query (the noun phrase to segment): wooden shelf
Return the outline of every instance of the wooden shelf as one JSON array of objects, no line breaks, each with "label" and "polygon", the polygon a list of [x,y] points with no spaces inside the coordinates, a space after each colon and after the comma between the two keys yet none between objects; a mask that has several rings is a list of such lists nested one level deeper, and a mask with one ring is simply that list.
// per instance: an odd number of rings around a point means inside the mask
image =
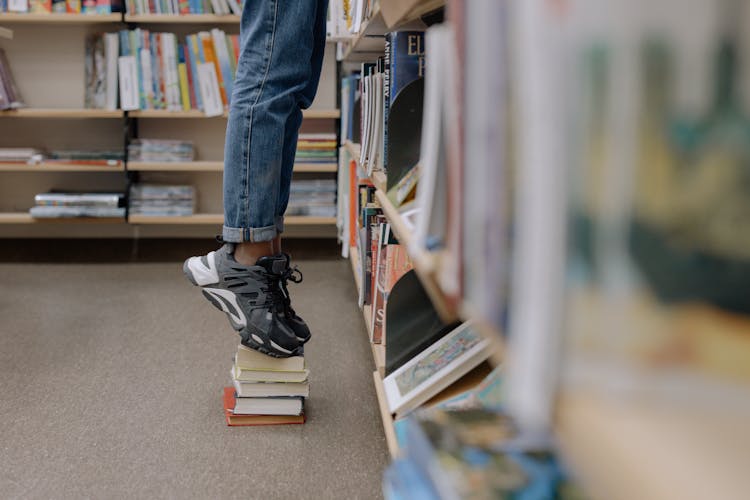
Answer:
[{"label": "wooden shelf", "polygon": [[446,0],[381,0],[380,8],[382,17],[389,31],[397,27],[420,18],[421,16],[445,6]]},{"label": "wooden shelf", "polygon": [[379,373],[376,371],[372,373],[378,402],[384,429],[385,436],[389,451],[393,458],[397,457],[399,451],[393,420],[392,414],[390,413],[384,386],[383,381]]},{"label": "wooden shelf", "polygon": [[0,111],[0,118],[45,118],[68,119],[109,118],[121,118],[124,116],[123,111],[119,110],[85,109],[49,108],[20,108],[22,109]]},{"label": "wooden shelf", "polygon": [[125,222],[125,218],[115,217],[80,217],[58,218],[43,218],[35,219],[27,212],[8,212],[4,213],[0,213],[0,224],[44,224],[48,223],[55,224],[67,224],[71,223],[78,224],[121,224]]},{"label": "wooden shelf", "polygon": [[[129,215],[129,222],[132,224],[173,225],[171,224],[196,225],[219,225],[223,224],[223,214],[196,214],[189,216],[158,216],[136,215]],[[285,226],[303,226],[336,225],[336,217],[292,216],[287,216],[285,219]]]},{"label": "wooden shelf", "polygon": [[[222,116],[208,117],[200,110],[180,111],[156,110],[136,110],[128,112],[130,117],[138,118],[161,119],[181,119],[196,118],[200,119],[217,118],[228,118],[228,112],[224,112]],[[338,119],[340,116],[340,110],[336,109],[309,109],[303,111],[303,117],[307,119]]]},{"label": "wooden shelf", "polygon": [[[128,169],[129,171],[186,172],[196,171],[205,172],[223,172],[223,162],[219,161],[194,161],[192,162],[128,162]],[[294,167],[294,172],[301,173],[335,173],[338,165],[334,164],[296,163]]]},{"label": "wooden shelf", "polygon": [[365,61],[374,59],[383,54],[385,46],[385,40],[386,26],[382,16],[380,7],[376,6],[375,10],[369,20],[364,21],[358,34],[352,37],[342,59],[345,61]]},{"label": "wooden shelf", "polygon": [[174,24],[235,24],[239,25],[240,20],[240,16],[236,15],[195,14],[183,15],[155,14],[134,14],[136,15],[127,14],[125,17],[125,22],[130,23]]},{"label": "wooden shelf", "polygon": [[110,23],[119,23],[122,21],[121,14],[117,13],[103,15],[97,14],[68,14],[52,13],[48,14],[28,13],[2,13],[0,16],[0,24],[87,24]]},{"label": "wooden shelf", "polygon": [[750,434],[747,430],[747,418],[742,416],[743,412],[721,411],[715,405],[675,404],[656,399],[620,400],[615,397],[582,392],[573,394],[564,392],[558,400],[557,432],[563,453],[593,498],[608,498],[613,500],[678,498],[684,500],[695,500],[709,498],[745,498],[750,490],[750,477],[747,473],[747,466],[750,462]]},{"label": "wooden shelf", "polygon": [[30,164],[24,163],[0,163],[0,172],[30,172],[34,173],[39,172],[121,172],[125,169],[122,164],[113,166],[77,164],[57,163],[53,162],[49,163]]}]

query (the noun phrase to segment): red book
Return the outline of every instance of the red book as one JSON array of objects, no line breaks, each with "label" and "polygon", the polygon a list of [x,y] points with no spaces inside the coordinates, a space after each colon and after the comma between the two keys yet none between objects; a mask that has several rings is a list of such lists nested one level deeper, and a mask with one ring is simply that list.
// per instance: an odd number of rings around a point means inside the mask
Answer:
[{"label": "red book", "polygon": [[190,55],[190,48],[188,44],[185,44],[182,48],[183,50],[187,73],[189,96],[191,109],[198,109],[196,94],[195,82],[193,80],[193,63],[192,59]]},{"label": "red book", "polygon": [[300,415],[236,415],[232,412],[235,406],[235,388],[226,386],[223,390],[223,405],[226,422],[228,426],[250,426],[273,425],[305,424],[305,417],[304,412]]},{"label": "red book", "polygon": [[190,5],[188,0],[179,0],[179,2],[178,2],[180,14],[185,15],[190,14]]}]

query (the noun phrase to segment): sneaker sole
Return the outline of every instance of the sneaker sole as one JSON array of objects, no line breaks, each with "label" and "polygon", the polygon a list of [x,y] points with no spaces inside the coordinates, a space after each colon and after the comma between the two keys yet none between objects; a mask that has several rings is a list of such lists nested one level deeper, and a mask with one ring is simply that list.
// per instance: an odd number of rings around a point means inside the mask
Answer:
[{"label": "sneaker sole", "polygon": [[[266,344],[262,336],[249,332],[248,329],[245,329],[240,332],[241,340],[241,344],[249,348],[257,351],[269,356],[277,358],[284,358],[303,355],[304,350],[302,344],[293,350],[282,349],[279,345],[278,348],[284,350],[278,350],[272,347],[270,349]],[[260,338],[263,342],[256,341],[254,337]]]}]

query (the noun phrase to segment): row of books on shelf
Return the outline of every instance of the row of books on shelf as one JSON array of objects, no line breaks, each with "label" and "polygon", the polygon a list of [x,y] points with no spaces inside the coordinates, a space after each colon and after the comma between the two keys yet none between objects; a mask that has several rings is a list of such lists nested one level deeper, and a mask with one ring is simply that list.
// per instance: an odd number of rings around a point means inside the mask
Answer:
[{"label": "row of books on shelf", "polygon": [[123,6],[122,0],[0,0],[0,13],[6,12],[19,13],[48,14],[54,13],[61,14],[76,14],[80,13],[94,15],[110,14],[116,12],[123,12]]},{"label": "row of books on shelf", "polygon": [[[121,166],[125,156],[122,151],[106,150],[55,150],[47,151],[36,148],[0,148],[0,163],[27,163],[31,165],[41,163],[72,163],[84,165],[106,165]],[[165,163],[176,162],[192,162],[196,155],[196,150],[192,141],[168,139],[153,139],[144,138],[131,140],[127,147],[128,161],[133,162]],[[310,163],[322,165],[337,165],[336,137],[334,133],[310,133],[300,134],[296,150],[295,163]]]},{"label": "row of books on shelf", "polygon": [[386,34],[385,54],[375,61],[362,63],[359,71],[343,78],[341,86],[341,101],[342,115],[340,132],[342,139],[361,144],[360,157],[356,159],[364,168],[368,175],[375,171],[387,172],[395,185],[419,159],[419,145],[422,123],[422,107],[424,95],[424,74],[425,68],[424,31],[394,31]]},{"label": "row of books on shelf", "polygon": [[124,159],[124,153],[121,151],[109,150],[53,150],[47,151],[35,148],[0,148],[0,164],[5,163],[25,163],[31,166],[42,163],[87,165],[98,166],[121,166]]},{"label": "row of books on shelf", "polygon": [[123,30],[118,33],[106,33],[94,35],[86,41],[86,86],[85,99],[86,107],[98,109],[119,109],[128,110],[162,109],[172,111],[202,110],[209,116],[220,116],[228,107],[239,55],[239,35],[229,35],[218,29],[187,35],[184,42],[180,43],[176,34],[164,32],[153,32],[139,28],[132,30]]},{"label": "row of books on shelf", "polygon": [[229,15],[227,14],[241,15],[243,0],[125,0],[126,12],[132,15],[154,14],[179,15],[204,14]]},{"label": "row of books on shelf", "polygon": [[[385,56],[370,63],[363,63],[359,71],[343,78],[341,89],[342,114],[341,138],[360,144],[359,156],[350,164],[350,176],[340,175],[341,196],[347,191],[349,203],[357,203],[356,190],[363,185],[371,185],[369,178],[381,171],[387,181],[383,187],[389,201],[412,226],[408,251],[413,255],[439,253],[434,272],[450,306],[455,309],[466,304],[499,330],[503,330],[505,271],[489,264],[487,256],[501,256],[509,238],[508,211],[511,204],[511,192],[502,169],[494,168],[492,161],[479,161],[476,152],[464,146],[464,141],[481,142],[482,137],[464,135],[463,130],[470,125],[460,121],[501,125],[502,117],[491,118],[498,113],[490,106],[477,106],[471,115],[465,114],[459,74],[463,62],[457,55],[452,28],[447,25],[435,25],[425,32],[415,31],[392,32],[386,35]],[[501,159],[505,153],[501,136],[492,142]],[[343,220],[362,207],[351,210],[340,205]],[[495,73],[488,73],[486,77],[503,83]]]},{"label": "row of books on shelf", "polygon": [[305,422],[304,402],[309,395],[309,371],[306,367],[304,355],[295,356],[287,358],[274,358],[239,344],[230,371],[231,386],[224,388],[224,412],[227,425],[232,426],[255,425],[301,424]]},{"label": "row of books on shelf", "polygon": [[[95,217],[120,217],[125,215],[126,198],[124,192],[87,192],[51,191],[35,195],[35,206],[30,209],[30,214],[36,218]],[[190,216],[196,212],[197,196],[195,187],[190,185],[171,185],[144,183],[137,183],[130,187],[128,202],[129,213],[133,215],[156,216]],[[336,187],[335,180],[293,180],[291,188],[287,215],[330,217],[334,217],[336,213]]]}]

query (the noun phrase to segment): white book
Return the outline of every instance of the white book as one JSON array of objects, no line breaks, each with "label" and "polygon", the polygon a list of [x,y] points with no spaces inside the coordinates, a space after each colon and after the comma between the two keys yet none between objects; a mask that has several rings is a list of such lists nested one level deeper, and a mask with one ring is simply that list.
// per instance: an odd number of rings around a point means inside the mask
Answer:
[{"label": "white book", "polygon": [[28,0],[8,0],[8,12],[21,12],[23,13],[28,12],[29,9]]},{"label": "white book", "polygon": [[183,108],[180,101],[179,80],[177,65],[177,61],[175,45],[175,35],[171,33],[164,33],[162,36],[162,51],[164,63],[164,67],[163,71],[165,80],[165,88],[167,105],[167,109],[171,111],[179,111]]},{"label": "white book", "polygon": [[410,360],[383,380],[390,413],[396,413],[397,418],[418,407],[462,377],[490,356],[490,343],[467,321]]},{"label": "white book", "polygon": [[366,164],[369,141],[370,105],[369,107],[370,100],[369,96],[370,92],[370,84],[369,86],[370,77],[361,77],[361,95],[362,117],[362,126],[360,156],[359,164],[364,167]]},{"label": "white book", "polygon": [[139,101],[137,75],[136,57],[132,55],[130,56],[121,56],[118,61],[119,65],[119,84],[121,109],[126,110],[135,110],[139,109]]},{"label": "white book", "polygon": [[232,81],[230,57],[227,45],[227,36],[225,32],[219,29],[215,28],[210,32],[215,52],[215,56],[222,74],[222,80],[224,84],[225,91],[227,98],[231,98]]},{"label": "white book", "polygon": [[309,385],[307,381],[303,382],[244,382],[233,378],[232,381],[238,397],[309,397]]},{"label": "white book", "polygon": [[146,97],[146,101],[148,108],[153,108],[154,98],[154,90],[153,82],[154,76],[152,70],[152,60],[150,50],[144,48],[140,50],[140,56],[141,78],[142,80],[144,93]]},{"label": "white book", "polygon": [[222,9],[219,0],[211,0],[211,5],[215,15],[221,15],[222,13]]},{"label": "white book", "polygon": [[256,415],[301,415],[303,408],[303,398],[266,398],[244,397],[237,397],[235,401],[235,407],[233,411],[234,414]]},{"label": "white book", "polygon": [[198,66],[198,77],[201,96],[204,107],[204,113],[208,116],[221,116],[224,111],[220,93],[218,81],[213,63],[200,63]]},{"label": "white book", "polygon": [[382,166],[382,159],[379,154],[381,149],[383,120],[382,116],[383,108],[383,75],[379,73],[373,76],[373,82],[374,90],[373,94],[374,104],[374,108],[372,112],[373,118],[373,125],[372,138],[370,146],[368,169],[368,175],[372,174],[372,170],[379,170],[379,165]]},{"label": "white book", "polygon": [[118,65],[119,43],[119,35],[116,33],[105,33],[104,40],[106,67],[106,94],[105,109],[112,110],[116,110],[118,102]]}]

